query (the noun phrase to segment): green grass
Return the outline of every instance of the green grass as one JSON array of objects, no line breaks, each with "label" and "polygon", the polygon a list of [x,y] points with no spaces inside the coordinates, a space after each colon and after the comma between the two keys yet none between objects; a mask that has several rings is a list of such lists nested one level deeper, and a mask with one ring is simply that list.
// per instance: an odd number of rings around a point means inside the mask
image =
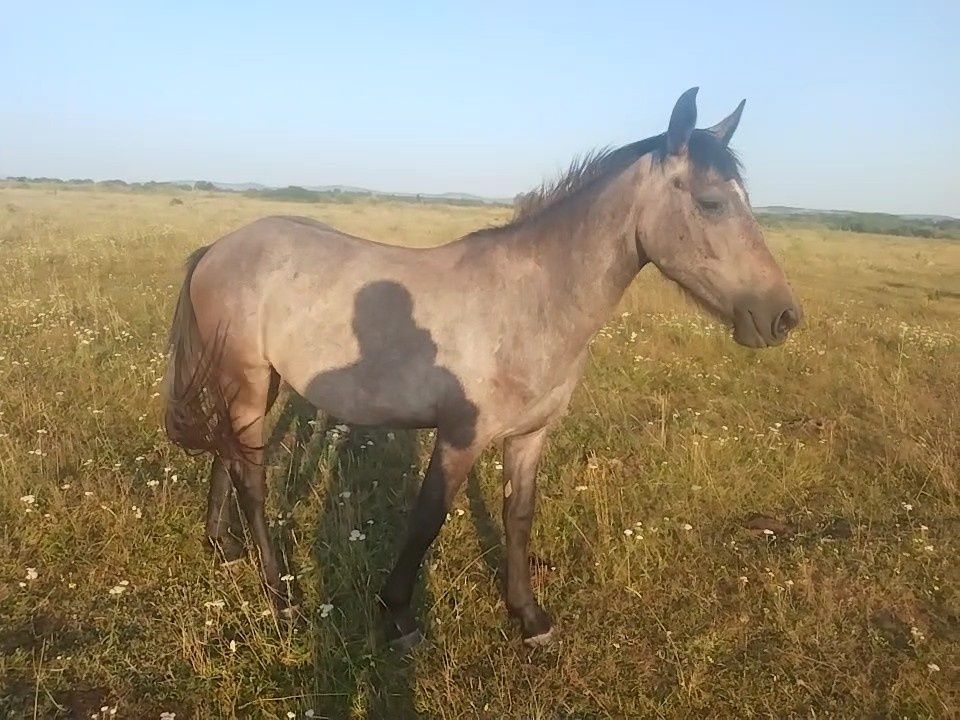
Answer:
[{"label": "green grass", "polygon": [[[785,347],[758,353],[736,347],[725,331],[702,318],[652,269],[645,270],[593,345],[591,362],[570,414],[554,432],[540,474],[541,492],[532,545],[537,560],[536,591],[558,622],[559,642],[545,650],[524,649],[500,598],[499,454],[484,455],[429,557],[417,596],[428,639],[405,661],[381,647],[374,596],[392,562],[430,441],[429,434],[354,428],[344,439],[326,435],[302,402],[283,396],[271,418],[276,438],[270,470],[273,529],[301,576],[307,622],[293,631],[270,618],[252,560],[228,572],[217,568],[201,541],[207,462],[171,448],[159,427],[163,341],[186,253],[251,219],[274,212],[308,213],[349,231],[393,242],[432,245],[504,220],[508,209],[381,203],[293,205],[220,195],[192,196],[172,207],[168,196],[0,188],[0,677],[0,716],[145,718],[296,717],[364,718],[953,717],[960,706],[960,604],[958,474],[960,458],[960,246],[954,243],[799,229],[770,232],[770,241],[804,303],[808,321]],[[790,524],[793,536],[770,539],[743,526],[757,512]],[[352,528],[366,533],[365,541],[349,541]]]}]

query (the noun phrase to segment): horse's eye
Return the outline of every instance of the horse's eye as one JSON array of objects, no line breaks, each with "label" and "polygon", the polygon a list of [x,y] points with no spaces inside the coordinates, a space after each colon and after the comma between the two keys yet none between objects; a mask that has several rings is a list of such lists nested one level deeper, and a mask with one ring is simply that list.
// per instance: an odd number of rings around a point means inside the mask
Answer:
[{"label": "horse's eye", "polygon": [[696,201],[700,209],[705,212],[712,213],[717,213],[721,211],[723,207],[723,202],[717,199],[697,198]]}]

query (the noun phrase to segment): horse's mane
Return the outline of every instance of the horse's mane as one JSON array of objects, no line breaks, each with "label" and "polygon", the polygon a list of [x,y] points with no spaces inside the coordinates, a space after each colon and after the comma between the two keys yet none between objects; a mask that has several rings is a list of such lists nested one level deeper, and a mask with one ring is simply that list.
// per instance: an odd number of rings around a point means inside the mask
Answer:
[{"label": "horse's mane", "polygon": [[[658,163],[667,153],[666,134],[661,134],[617,148],[603,148],[575,157],[566,171],[553,181],[546,182],[528,192],[517,196],[512,224],[519,223],[539,214],[594,183],[613,176],[643,156],[652,153]],[[697,169],[714,169],[727,179],[740,179],[741,164],[734,152],[707,130],[695,130],[691,136],[688,147],[689,156]]]}]

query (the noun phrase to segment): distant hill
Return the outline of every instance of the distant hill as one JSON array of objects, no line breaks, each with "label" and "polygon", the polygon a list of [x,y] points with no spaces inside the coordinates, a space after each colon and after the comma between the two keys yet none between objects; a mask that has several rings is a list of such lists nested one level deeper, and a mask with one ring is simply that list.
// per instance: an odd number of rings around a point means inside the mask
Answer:
[{"label": "distant hill", "polygon": [[303,187],[299,186],[276,187],[254,182],[240,183],[228,183],[216,181],[194,180],[131,182],[116,180],[95,181],[91,179],[66,179],[43,177],[9,176],[3,179],[8,183],[29,184],[52,184],[68,188],[73,186],[98,187],[120,190],[126,189],[138,191],[214,191],[245,194],[244,196],[304,202],[313,202],[334,200],[348,202],[364,198],[390,199],[409,202],[442,203],[465,205],[502,205],[512,203],[511,199],[488,198],[466,193],[449,192],[445,193],[415,193],[383,192],[355,186],[337,185]]},{"label": "distant hill", "polygon": [[867,213],[838,210],[821,210],[781,206],[755,207],[755,212],[762,223],[769,226],[799,224],[818,224],[834,229],[853,232],[883,234],[901,236],[951,239],[960,240],[960,219],[941,215],[900,215],[880,213]]},{"label": "distant hill", "polygon": [[[294,186],[280,187],[251,182],[247,183],[228,183],[212,181],[211,185],[219,191],[244,193],[249,195],[262,193],[273,198],[279,198],[286,196],[290,199],[306,201],[312,199],[304,193],[313,193],[320,196],[314,199],[324,199],[331,196],[370,197],[419,200],[425,202],[452,202],[456,204],[509,204],[513,200],[498,198],[489,198],[472,194],[454,192],[434,193],[386,192],[357,186],[339,185],[307,186]],[[194,186],[199,181],[184,181],[177,184]]]},{"label": "distant hill", "polygon": [[[239,183],[226,183],[213,181],[211,184],[218,190],[229,192],[242,192],[250,190],[259,190],[266,189],[270,186],[255,182]],[[177,181],[177,185],[185,185],[193,188],[198,181],[187,180],[185,181]]]},{"label": "distant hill", "polygon": [[[356,186],[330,185],[328,186],[298,186],[276,187],[263,186],[242,190],[243,194],[249,197],[257,197],[304,202],[315,202],[325,200],[337,200],[347,202],[365,198],[387,199],[406,202],[437,203],[444,203],[462,205],[499,205],[510,204],[513,200],[482,197],[466,193],[449,192],[436,194],[431,193],[384,192]],[[233,190],[227,184],[213,183],[216,188],[222,190]]]},{"label": "distant hill", "polygon": [[434,201],[452,200],[480,204],[503,204],[512,202],[511,199],[485,197],[467,193],[452,192],[436,193],[384,192],[362,187],[338,185],[328,185],[326,186],[307,186],[303,189],[320,193],[341,193],[382,197],[405,198],[418,198]]},{"label": "distant hill", "polygon": [[906,214],[896,215],[881,213],[865,213],[856,211],[820,209],[815,209],[785,206],[764,206],[753,209],[759,214],[788,215],[799,215],[803,216],[827,214],[832,215],[882,215],[890,217],[897,217],[907,220],[914,220],[930,222],[958,222],[960,219],[945,215],[927,214]]},{"label": "distant hill", "polygon": [[900,215],[900,217],[905,219],[939,223],[957,222],[957,219],[950,216],[940,215],[926,215],[920,214],[916,215],[911,214],[907,215]]}]

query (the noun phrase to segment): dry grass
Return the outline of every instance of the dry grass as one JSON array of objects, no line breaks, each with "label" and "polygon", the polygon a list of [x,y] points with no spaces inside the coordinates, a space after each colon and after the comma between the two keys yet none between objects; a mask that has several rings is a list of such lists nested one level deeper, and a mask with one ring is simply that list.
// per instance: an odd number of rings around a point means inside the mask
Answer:
[{"label": "dry grass", "polygon": [[[310,214],[349,231],[391,241],[431,244],[504,219],[506,210],[388,204],[288,205],[224,196],[185,196],[184,206],[169,206],[170,197],[6,188],[0,194],[0,716],[137,718],[302,717],[309,708],[329,718],[950,717],[959,714],[960,614],[958,471],[960,464],[960,244],[817,232],[769,233],[805,305],[808,323],[785,348],[755,353],[736,347],[725,333],[698,316],[651,269],[645,271],[593,346],[591,366],[570,415],[553,436],[541,473],[541,495],[533,545],[539,559],[538,594],[560,623],[560,643],[533,653],[522,647],[498,592],[499,524],[497,455],[486,454],[431,554],[418,598],[430,637],[406,662],[381,649],[373,596],[390,565],[429,437],[354,429],[344,439],[313,432],[312,415],[292,398],[277,404],[271,514],[301,575],[309,623],[292,632],[266,616],[252,561],[229,575],[214,566],[201,541],[207,463],[170,448],[158,426],[157,382],[163,364],[162,341],[186,253],[254,217],[276,212]],[[789,524],[774,539],[742,525],[755,512]],[[355,527],[367,534],[362,542],[347,539]]]}]

